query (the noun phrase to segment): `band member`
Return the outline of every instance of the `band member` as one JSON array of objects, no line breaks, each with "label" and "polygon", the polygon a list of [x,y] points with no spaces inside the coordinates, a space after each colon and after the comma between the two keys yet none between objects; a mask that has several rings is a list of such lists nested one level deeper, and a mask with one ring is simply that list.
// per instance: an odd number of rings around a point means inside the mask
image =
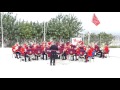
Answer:
[{"label": "band member", "polygon": [[95,43],[95,47],[96,55],[97,57],[97,55],[100,51],[100,48],[97,43]]},{"label": "band member", "polygon": [[47,53],[45,52],[46,48],[45,44],[44,42],[41,48],[42,50],[42,58],[44,61],[44,56],[46,56],[46,61],[47,59]]},{"label": "band member", "polygon": [[32,52],[35,58],[34,59],[34,60],[38,60],[37,55],[37,44],[34,43],[32,48]]},{"label": "band member", "polygon": [[80,50],[79,46],[77,46],[75,52],[76,62],[78,59],[80,54]]},{"label": "band member", "polygon": [[26,56],[27,58],[26,51],[27,51],[25,46],[23,44],[21,48],[20,47],[20,52],[23,57],[24,57],[26,63]]},{"label": "band member", "polygon": [[26,54],[27,57],[28,55],[29,61],[31,61],[30,57],[33,53],[33,51],[32,47],[28,46]]},{"label": "band member", "polygon": [[86,46],[85,46],[81,44],[79,48],[80,48],[80,58],[84,58],[84,55],[86,50]]},{"label": "band member", "polygon": [[104,47],[103,59],[104,57],[106,58],[108,57],[104,55],[109,53],[109,47],[107,43]]},{"label": "band member", "polygon": [[86,52],[85,59],[86,61],[84,62],[88,62],[89,61],[88,58],[91,57],[92,57],[92,50],[90,46],[89,45]]},{"label": "band member", "polygon": [[13,51],[14,51],[16,55],[15,58],[19,59],[21,57],[20,54],[20,46],[18,41],[13,47]]},{"label": "band member", "polygon": [[54,42],[52,42],[52,46],[50,47],[51,53],[50,61],[50,65],[53,65],[51,64],[55,65],[56,53],[57,55],[56,50],[58,50],[57,44],[56,46]]},{"label": "band member", "polygon": [[50,58],[51,53],[49,52],[50,48],[50,45],[47,45],[45,51],[48,57]]},{"label": "band member", "polygon": [[60,56],[59,59],[64,56],[62,56],[64,48],[63,48],[61,44],[59,47],[58,45],[58,49],[60,53],[59,56]]},{"label": "band member", "polygon": [[41,55],[42,51],[41,50],[41,45],[39,44],[38,43],[36,49],[36,53],[37,57],[36,55],[37,59],[38,61],[38,59]]},{"label": "band member", "polygon": [[105,44],[103,42],[100,49],[100,58],[104,58],[104,50]]},{"label": "band member", "polygon": [[74,56],[75,58],[75,48],[73,46],[72,44],[69,50],[69,54],[71,58],[72,56],[72,60],[70,61],[74,61],[75,60]]},{"label": "band member", "polygon": [[67,58],[67,48],[66,43],[63,50],[62,59],[62,60],[66,60]]},{"label": "band member", "polygon": [[94,42],[93,44],[92,42],[90,47],[92,51],[92,59],[94,59],[95,54],[95,50],[94,46],[95,48]]},{"label": "band member", "polygon": [[95,43],[95,49],[96,55],[95,56],[99,55],[100,52],[100,59],[102,56],[102,51],[98,45],[99,44]]}]

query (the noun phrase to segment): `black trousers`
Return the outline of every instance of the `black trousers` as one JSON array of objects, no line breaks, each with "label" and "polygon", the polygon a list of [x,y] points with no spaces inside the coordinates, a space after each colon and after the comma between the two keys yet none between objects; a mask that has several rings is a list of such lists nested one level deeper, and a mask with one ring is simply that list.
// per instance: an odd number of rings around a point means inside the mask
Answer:
[{"label": "black trousers", "polygon": [[99,52],[100,54],[100,58],[102,58],[104,53],[100,50]]},{"label": "black trousers", "polygon": [[50,61],[50,65],[53,65],[51,64],[55,65],[55,61],[56,57],[57,54],[54,52],[52,53],[51,54]]},{"label": "black trousers", "polygon": [[25,53],[24,59],[25,57],[25,63],[27,61],[27,59],[26,61],[27,57],[30,62],[30,57]]},{"label": "black trousers", "polygon": [[67,59],[67,56],[65,51],[62,55],[62,59],[65,60]]},{"label": "black trousers", "polygon": [[21,57],[21,56],[20,52],[16,52],[16,54],[15,58],[17,58],[17,59]]},{"label": "black trousers", "polygon": [[47,59],[47,55],[44,51],[42,55],[43,55],[43,61],[44,59],[44,54],[46,57],[46,61]]}]

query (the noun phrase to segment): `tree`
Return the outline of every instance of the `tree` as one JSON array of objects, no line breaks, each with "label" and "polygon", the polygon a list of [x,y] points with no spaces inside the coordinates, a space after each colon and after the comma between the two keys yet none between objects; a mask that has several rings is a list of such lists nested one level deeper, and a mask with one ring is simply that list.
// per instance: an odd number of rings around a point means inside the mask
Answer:
[{"label": "tree", "polygon": [[[91,33],[90,36],[90,44],[92,42],[96,43],[96,42],[100,45],[103,43],[111,44],[111,43],[114,38],[115,37],[111,34],[108,34],[104,32],[102,32],[98,34],[94,33]],[[88,33],[86,33],[85,36],[85,44],[88,45]]]},{"label": "tree", "polygon": [[[35,22],[30,22],[26,21],[26,23],[23,19],[23,21],[15,19],[17,18],[17,16],[13,16],[11,12],[7,12],[9,13],[4,13],[3,16],[3,25],[4,31],[3,29],[4,33],[4,44],[6,44],[6,46],[10,46],[10,47],[18,41],[21,43],[25,42],[23,41],[27,41],[31,40],[33,41],[35,40],[39,42],[43,39],[43,23]],[[46,40],[50,40],[48,39],[53,38],[57,40],[58,40],[58,41],[63,39],[64,40],[70,39],[71,37],[75,37],[79,35],[79,33],[83,31],[82,22],[77,19],[74,15],[64,15],[60,14],[54,18],[52,18],[47,22],[45,23],[46,27],[45,26],[46,32]],[[0,34],[1,36],[1,32],[0,30]],[[0,40],[1,42],[1,38],[0,36]]]},{"label": "tree", "polygon": [[3,31],[4,37],[4,46],[6,43],[6,47],[8,45],[12,45],[15,38],[14,30],[16,21],[16,16],[14,16],[13,18],[12,13],[8,12],[9,13],[4,13],[3,16],[3,20],[2,18],[3,24],[3,29],[4,33]]},{"label": "tree", "polygon": [[48,23],[48,31],[47,35],[48,35],[54,38],[59,38],[59,40],[63,38],[64,39],[70,39],[71,37],[75,37],[79,35],[79,33],[83,31],[83,27],[82,26],[81,27],[82,23],[81,21],[77,21],[79,20],[73,15],[66,15],[59,14],[59,15],[55,17],[57,18],[52,18]]},{"label": "tree", "polygon": [[111,44],[113,39],[114,39],[114,36],[112,34],[108,34],[104,32],[99,33],[98,35],[101,39],[101,43],[104,43]]}]

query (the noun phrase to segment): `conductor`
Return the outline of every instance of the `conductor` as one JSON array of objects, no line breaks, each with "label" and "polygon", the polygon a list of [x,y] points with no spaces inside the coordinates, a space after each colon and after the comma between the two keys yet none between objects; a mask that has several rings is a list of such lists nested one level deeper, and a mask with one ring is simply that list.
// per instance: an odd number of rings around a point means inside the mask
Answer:
[{"label": "conductor", "polygon": [[56,52],[58,49],[57,45],[55,45],[55,42],[52,42],[52,44],[50,48],[51,52],[50,61],[50,65],[52,65],[52,62],[54,66],[55,64],[55,59],[57,55],[57,52]]}]

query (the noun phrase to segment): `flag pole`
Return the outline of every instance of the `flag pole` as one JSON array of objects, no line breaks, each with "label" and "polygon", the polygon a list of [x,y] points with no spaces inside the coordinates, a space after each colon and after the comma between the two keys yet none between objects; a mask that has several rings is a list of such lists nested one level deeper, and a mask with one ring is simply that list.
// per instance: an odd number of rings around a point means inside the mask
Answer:
[{"label": "flag pole", "polygon": [[1,14],[1,26],[2,38],[2,49],[4,47],[3,42],[3,28],[2,17],[2,11]]},{"label": "flag pole", "polygon": [[44,24],[44,43],[46,41],[45,34],[45,21]]},{"label": "flag pole", "polygon": [[88,46],[90,43],[90,32],[88,32]]},{"label": "flag pole", "polygon": [[101,45],[101,34],[100,36],[100,47]]}]

